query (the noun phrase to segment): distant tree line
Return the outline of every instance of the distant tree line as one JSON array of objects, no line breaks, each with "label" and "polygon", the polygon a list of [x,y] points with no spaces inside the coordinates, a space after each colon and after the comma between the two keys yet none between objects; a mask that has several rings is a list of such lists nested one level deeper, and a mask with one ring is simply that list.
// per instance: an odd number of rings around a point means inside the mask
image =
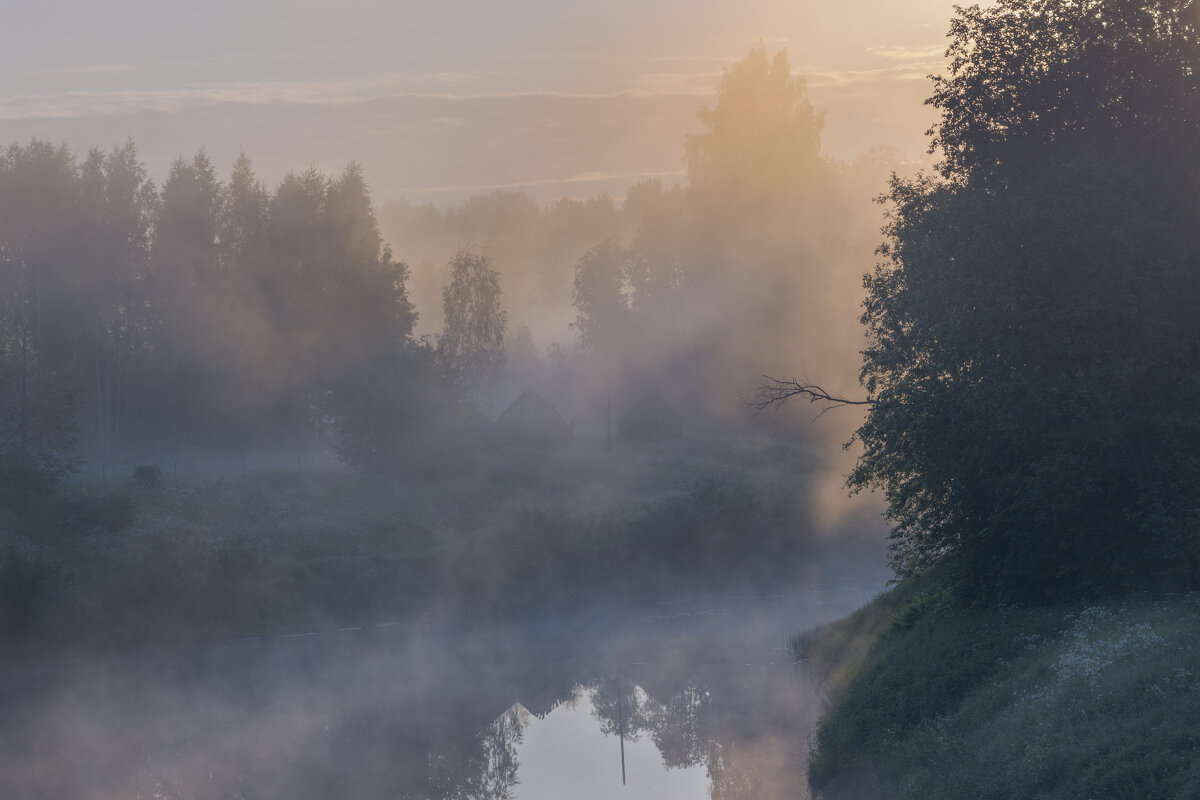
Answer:
[{"label": "distant tree line", "polygon": [[314,170],[286,176],[272,192],[257,179],[244,154],[223,183],[205,152],[174,162],[160,190],[149,179],[132,142],[79,158],[65,146],[35,140],[0,152],[0,368],[4,375],[0,412],[0,445],[6,465],[28,464],[59,475],[74,465],[73,429],[85,453],[102,460],[132,448],[183,442],[225,447],[311,439],[327,432],[342,416],[368,376],[413,362],[415,312],[406,292],[407,267],[395,260],[380,235],[361,168],[353,164],[335,179]]},{"label": "distant tree line", "polygon": [[683,141],[684,177],[676,186],[654,177],[631,185],[624,198],[564,199],[541,208],[523,192],[494,192],[445,209],[405,202],[383,204],[380,225],[413,268],[412,292],[427,324],[436,319],[424,309],[434,307],[451,278],[447,270],[458,247],[486,248],[500,276],[513,336],[525,326],[555,385],[542,389],[572,405],[571,413],[596,419],[610,393],[631,402],[653,388],[682,406],[693,423],[717,427],[745,424],[746,412],[739,399],[764,371],[786,365],[818,365],[851,383],[863,337],[854,312],[862,298],[861,266],[876,246],[879,210],[869,201],[899,162],[896,153],[871,152],[848,164],[821,156],[822,117],[808,100],[804,80],[793,75],[786,52],[771,54],[760,44],[729,69],[721,81],[715,104],[699,113],[700,131]]},{"label": "distant tree line", "polygon": [[[356,164],[334,178],[315,170],[289,174],[272,190],[259,181],[244,154],[225,180],[204,152],[174,161],[161,188],[151,182],[132,142],[79,157],[66,146],[37,140],[7,147],[0,158],[0,354],[4,375],[1,444],[59,474],[75,466],[74,434],[85,456],[102,464],[132,452],[160,453],[187,444],[228,450],[322,440],[353,462],[383,471],[409,470],[416,452],[438,440],[467,449],[471,401],[488,410],[503,380],[533,382],[534,373],[574,392],[573,418],[617,388],[639,396],[655,388],[686,402],[691,420],[745,417],[738,397],[768,365],[821,362],[845,369],[861,338],[847,309],[856,303],[855,259],[870,251],[865,198],[893,159],[876,153],[846,165],[820,156],[821,115],[814,111],[786,58],[758,46],[726,73],[713,108],[700,111],[703,131],[685,140],[686,183],[671,188],[654,179],[632,186],[619,207],[610,197],[560,201],[542,209],[520,193],[496,193],[445,210],[392,202],[381,209],[390,238],[421,271],[415,278],[385,243],[362,171]],[[551,317],[566,338],[540,350],[530,328],[545,327],[535,313]],[[424,297],[422,311],[441,324],[429,336],[417,338],[413,287]],[[470,459],[446,454],[443,467],[459,469]],[[59,411],[36,421],[29,413],[35,406]]]},{"label": "distant tree line", "polygon": [[863,209],[855,201],[871,196],[861,177],[881,169],[879,153],[846,165],[821,156],[822,117],[807,99],[803,78],[794,77],[785,51],[770,56],[762,44],[725,72],[714,105],[699,112],[703,131],[685,138],[686,183],[673,193],[653,184],[636,185],[629,196],[643,213],[629,237],[609,239],[587,251],[576,263],[573,296],[580,347],[594,374],[643,386],[666,387],[710,416],[745,416],[739,397],[771,363],[821,362],[834,372],[845,371],[860,341],[854,322],[853,260],[871,252],[854,221]]}]

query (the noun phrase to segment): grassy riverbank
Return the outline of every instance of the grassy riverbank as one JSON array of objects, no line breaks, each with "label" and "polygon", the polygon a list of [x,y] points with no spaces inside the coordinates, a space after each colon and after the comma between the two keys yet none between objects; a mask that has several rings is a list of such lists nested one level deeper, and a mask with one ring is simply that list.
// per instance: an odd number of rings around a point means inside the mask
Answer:
[{"label": "grassy riverbank", "polygon": [[809,779],[816,795],[831,800],[871,798],[1077,799],[1098,798],[1200,798],[1200,598],[1195,595],[1132,599],[1105,604],[991,610],[956,608],[929,584],[913,583],[896,587],[846,619],[797,640],[797,654],[830,680],[831,704],[814,739]]},{"label": "grassy riverbank", "polygon": [[[483,454],[473,475],[439,480],[396,482],[339,469],[166,479],[149,489],[128,480],[103,484],[76,482],[62,486],[52,495],[4,512],[0,549],[0,625],[7,640],[41,644],[88,642],[107,644],[153,640],[244,636],[317,629],[433,613],[467,614],[519,612],[546,603],[566,605],[799,577],[829,566],[832,550],[809,513],[818,462],[807,448],[773,440],[696,438],[640,445],[621,443],[607,452],[602,441],[580,440],[557,450],[509,450]],[[878,540],[858,542],[877,554]]]}]

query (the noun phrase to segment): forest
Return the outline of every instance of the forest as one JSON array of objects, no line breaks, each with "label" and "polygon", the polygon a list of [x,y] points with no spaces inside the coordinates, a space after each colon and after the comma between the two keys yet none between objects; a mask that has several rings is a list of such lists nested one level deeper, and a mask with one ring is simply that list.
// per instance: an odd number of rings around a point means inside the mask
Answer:
[{"label": "forest", "polygon": [[[718,103],[700,114],[706,131],[686,139],[687,183],[669,188],[656,179],[633,185],[620,205],[608,197],[560,201],[542,210],[520,193],[496,192],[447,209],[390,202],[374,208],[364,165],[352,164],[334,177],[311,170],[287,175],[273,190],[258,180],[245,153],[224,181],[205,151],[175,160],[161,188],[150,181],[132,140],[80,156],[67,145],[38,140],[7,146],[0,161],[0,256],[3,260],[4,468],[15,478],[25,466],[51,479],[65,477],[86,460],[91,468],[165,462],[180,448],[202,446],[214,450],[334,448],[367,438],[392,440],[392,462],[401,463],[402,437],[434,420],[450,446],[472,407],[494,418],[523,389],[538,388],[585,428],[596,428],[604,402],[626,408],[650,390],[666,393],[700,429],[744,424],[743,397],[766,369],[807,362],[849,372],[825,344],[834,339],[853,352],[854,261],[871,247],[869,190],[891,166],[885,155],[872,154],[848,165],[819,156],[820,121],[783,53],[772,57],[760,46],[726,75]],[[380,456],[363,457],[384,470]]]},{"label": "forest", "polygon": [[[807,448],[842,431],[814,427],[808,414],[755,416],[745,399],[766,369],[793,363],[825,364],[842,377],[859,337],[838,311],[854,305],[854,261],[871,247],[868,193],[890,164],[885,153],[842,164],[820,156],[821,121],[787,59],[759,45],[726,74],[715,105],[698,114],[705,131],[684,139],[688,181],[669,188],[656,179],[635,184],[619,205],[609,197],[560,201],[541,209],[521,193],[496,192],[447,208],[373,202],[364,167],[354,163],[332,177],[310,168],[267,188],[243,154],[225,180],[204,151],[174,160],[160,189],[149,179],[133,141],[78,156],[68,145],[37,140],[8,146],[0,159],[0,255],[4,268],[0,465],[7,518],[8,628],[31,633],[56,618],[65,635],[100,608],[129,615],[131,636],[188,635],[417,606],[495,582],[487,563],[510,563],[491,592],[539,595],[576,571],[583,586],[617,563],[637,575],[669,573],[685,583],[765,579],[755,562],[796,563],[836,549],[820,530],[839,526],[842,513],[806,507],[828,488]],[[608,452],[628,410],[638,404],[673,420],[666,436],[696,439],[650,456],[665,468],[687,452],[693,462],[637,488],[629,482],[650,454],[627,443],[613,466],[589,442]],[[514,398],[533,398],[574,445],[525,453],[529,437],[497,437],[495,419]],[[276,558],[286,532],[253,508],[297,506],[300,485],[330,497],[334,512],[308,534],[296,531],[296,563]],[[297,571],[360,547],[405,556],[343,577],[361,588],[357,605]],[[456,528],[389,505],[408,496],[413,491],[478,510]],[[190,603],[148,600],[172,589],[158,578],[166,563],[192,586]],[[372,535],[347,551],[352,534],[320,531],[361,524],[354,507],[396,539]],[[92,553],[79,542],[86,531],[107,531],[117,549]],[[607,484],[611,510],[596,517],[581,497]],[[150,583],[138,601],[104,576],[129,575]],[[232,530],[220,540],[162,532],[210,529],[210,514]],[[552,490],[551,471],[561,470],[582,494],[575,501]],[[289,598],[264,619],[262,592],[272,585]],[[478,498],[498,481],[513,488],[487,511]],[[201,510],[211,480],[228,478],[216,508]],[[327,476],[319,490],[308,474],[342,465],[360,477]],[[853,552],[879,532],[871,523],[846,546]],[[138,603],[175,611],[139,617]],[[502,474],[526,474],[533,493]],[[775,484],[794,467],[792,490]],[[638,435],[664,436],[653,423]],[[456,588],[442,571],[464,575]],[[389,598],[389,580],[406,587]],[[786,431],[794,445],[770,440]]]}]

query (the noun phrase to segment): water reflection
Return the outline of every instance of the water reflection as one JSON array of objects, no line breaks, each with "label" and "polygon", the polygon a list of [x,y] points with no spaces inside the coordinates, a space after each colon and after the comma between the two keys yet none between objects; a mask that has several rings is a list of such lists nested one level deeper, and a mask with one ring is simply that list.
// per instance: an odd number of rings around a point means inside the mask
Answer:
[{"label": "water reflection", "polygon": [[678,675],[643,675],[644,687],[629,681],[601,681],[593,687],[594,712],[606,734],[618,733],[622,721],[626,739],[645,737],[653,742],[665,769],[703,768],[714,800],[741,798],[792,798],[805,796],[804,768],[807,736],[819,707],[819,693],[794,670],[782,665],[751,665],[725,673],[710,672],[702,683],[682,683]]},{"label": "water reflection", "polygon": [[[818,710],[818,693],[793,670],[784,652],[787,633],[846,612],[866,593],[850,590],[832,603],[828,594],[745,608],[730,600],[611,614],[548,618],[515,624],[398,626],[286,639],[223,643],[195,649],[117,654],[15,665],[0,677],[0,798],[460,798],[533,800],[537,781],[555,772],[580,782],[570,795],[582,797],[593,779],[619,789],[618,740],[623,729],[635,782],[659,786],[657,797],[705,796],[732,798],[803,797],[806,735]],[[598,732],[579,748],[598,752],[607,777],[591,779],[580,765],[595,752],[571,756],[534,747],[545,725],[553,729],[569,716]]]},{"label": "water reflection", "polygon": [[569,797],[579,800],[597,800],[617,796],[631,800],[660,800],[664,798],[701,798],[707,796],[708,778],[702,766],[667,769],[653,741],[647,736],[626,738],[624,745],[628,781],[623,783],[618,736],[605,734],[596,715],[592,690],[582,687],[579,699],[555,709],[543,718],[532,717],[518,746],[519,782],[514,789],[514,800],[534,800]]}]

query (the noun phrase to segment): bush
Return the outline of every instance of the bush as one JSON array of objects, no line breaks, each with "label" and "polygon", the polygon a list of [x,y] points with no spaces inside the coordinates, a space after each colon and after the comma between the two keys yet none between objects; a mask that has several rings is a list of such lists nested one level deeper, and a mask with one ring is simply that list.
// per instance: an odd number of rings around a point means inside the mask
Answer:
[{"label": "bush", "polygon": [[133,523],[135,515],[134,501],[128,489],[90,488],[71,491],[63,490],[56,500],[56,506],[63,516],[62,529],[69,533],[114,533],[128,527]]},{"label": "bush", "polygon": [[34,631],[59,579],[59,570],[39,551],[33,547],[10,543],[0,566],[0,628],[6,635],[20,637],[28,636]]},{"label": "bush", "polygon": [[432,350],[425,346],[414,345],[400,355],[394,363],[384,365],[345,391],[337,424],[339,439],[336,449],[339,459],[356,469],[389,477],[444,478],[469,474],[475,467],[475,452],[479,444],[470,409],[457,388],[439,373]]},{"label": "bush", "polygon": [[689,491],[659,503],[628,522],[626,531],[631,551],[638,554],[639,559],[650,564],[667,564],[683,569],[732,567],[744,563],[750,555],[761,556],[769,527],[752,491],[743,487],[724,484],[710,477],[698,479]]},{"label": "bush", "polygon": [[161,469],[156,463],[138,465],[133,472],[133,479],[138,486],[148,489],[157,486],[161,476]]},{"label": "bush", "polygon": [[34,378],[24,373],[24,367],[9,361],[0,347],[0,502],[18,510],[48,494],[60,480],[78,470],[76,407],[74,393],[67,385],[52,375]]}]

